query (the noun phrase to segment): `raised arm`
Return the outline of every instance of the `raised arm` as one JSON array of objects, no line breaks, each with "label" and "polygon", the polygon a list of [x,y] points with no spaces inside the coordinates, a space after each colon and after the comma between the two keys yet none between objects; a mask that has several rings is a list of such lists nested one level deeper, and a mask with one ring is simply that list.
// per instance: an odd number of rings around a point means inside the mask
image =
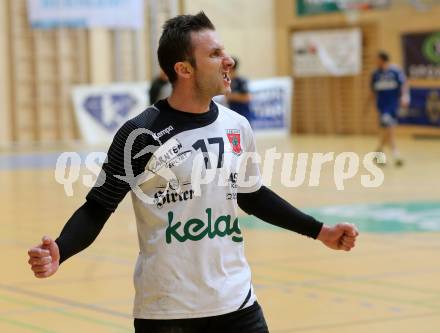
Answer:
[{"label": "raised arm", "polygon": [[28,251],[29,261],[28,261],[35,276],[39,278],[44,278],[53,275],[58,269],[60,264],[67,259],[86,248],[95,240],[105,223],[112,213],[92,200],[88,200],[85,204],[80,207],[72,216],[65,225],[59,237],[54,242],[49,236],[44,236],[41,243]]},{"label": "raised arm", "polygon": [[268,188],[263,185],[258,191],[250,193],[239,193],[237,199],[239,207],[249,214],[255,216],[268,223],[312,238],[320,240],[323,244],[332,249],[350,251],[355,245],[356,238],[359,234],[354,225],[346,223],[341,223],[331,227],[323,224],[311,216],[300,211]]},{"label": "raised arm", "polygon": [[142,173],[150,155],[147,154],[136,159],[134,158],[148,143],[148,136],[144,134],[137,136],[130,148],[129,154],[125,154],[126,142],[132,132],[140,127],[139,123],[146,124],[152,118],[145,119],[144,113],[124,124],[119,130],[115,136],[107,154],[107,159],[104,164],[95,186],[88,194],[86,203],[78,208],[65,225],[56,241],[49,237],[44,236],[41,243],[28,250],[30,266],[36,277],[42,278],[51,276],[57,271],[60,264],[67,259],[88,247],[96,239],[106,222],[130,189],[129,183],[115,176],[127,176],[124,161],[128,158],[133,170],[133,177]]}]

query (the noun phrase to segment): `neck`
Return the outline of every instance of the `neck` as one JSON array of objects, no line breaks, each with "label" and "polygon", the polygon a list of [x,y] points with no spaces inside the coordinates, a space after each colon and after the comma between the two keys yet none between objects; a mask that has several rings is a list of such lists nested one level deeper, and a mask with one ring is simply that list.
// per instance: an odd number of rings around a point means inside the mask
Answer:
[{"label": "neck", "polygon": [[192,88],[188,89],[184,87],[176,85],[173,89],[172,94],[167,98],[168,102],[172,108],[180,111],[192,113],[203,113],[208,112],[211,101],[211,97],[201,95],[196,93],[196,90]]}]

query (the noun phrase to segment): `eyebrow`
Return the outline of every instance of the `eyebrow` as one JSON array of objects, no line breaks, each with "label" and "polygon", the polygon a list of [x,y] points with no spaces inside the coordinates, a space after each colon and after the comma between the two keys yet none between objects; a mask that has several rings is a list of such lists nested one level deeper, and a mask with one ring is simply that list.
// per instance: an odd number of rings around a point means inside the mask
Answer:
[{"label": "eyebrow", "polygon": [[224,50],[224,46],[217,46],[215,47],[210,49],[210,53],[218,51],[222,51]]}]

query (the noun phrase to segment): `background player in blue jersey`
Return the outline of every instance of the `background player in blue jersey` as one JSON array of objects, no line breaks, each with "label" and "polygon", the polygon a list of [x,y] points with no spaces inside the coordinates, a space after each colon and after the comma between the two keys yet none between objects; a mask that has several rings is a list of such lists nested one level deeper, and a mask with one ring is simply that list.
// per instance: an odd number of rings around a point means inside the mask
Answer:
[{"label": "background player in blue jersey", "polygon": [[233,57],[234,63],[230,71],[231,83],[231,93],[225,95],[228,103],[228,107],[233,110],[237,112],[249,120],[251,120],[250,106],[251,96],[249,90],[248,84],[248,80],[238,74],[239,60],[235,57]]},{"label": "background player in blue jersey", "polygon": [[390,147],[396,166],[401,166],[403,163],[396,145],[395,134],[394,128],[397,124],[397,114],[400,107],[407,107],[409,103],[409,95],[407,91],[406,79],[402,71],[396,66],[390,63],[389,55],[381,50],[377,57],[377,68],[373,73],[371,79],[371,89],[376,101],[376,105],[380,119],[381,132],[379,145],[377,151],[381,153],[386,145]]}]

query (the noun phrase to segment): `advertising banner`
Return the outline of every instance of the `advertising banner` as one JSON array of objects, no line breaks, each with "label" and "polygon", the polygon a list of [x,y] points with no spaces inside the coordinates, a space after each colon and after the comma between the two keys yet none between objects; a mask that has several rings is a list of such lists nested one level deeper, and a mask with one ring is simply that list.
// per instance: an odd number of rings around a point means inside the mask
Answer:
[{"label": "advertising banner", "polygon": [[[85,142],[92,144],[109,143],[119,128],[128,120],[139,114],[150,105],[148,94],[150,83],[130,83],[102,85],[86,85],[74,87],[72,95],[76,116],[82,137]],[[288,77],[277,77],[265,79],[248,81],[251,98],[249,121],[254,129],[258,131],[265,130],[271,130],[287,132],[290,127],[292,96],[292,79]],[[215,96],[215,101],[226,105],[224,96]]]},{"label": "advertising banner", "polygon": [[407,34],[402,36],[402,42],[404,57],[404,64],[406,73],[409,78],[416,79],[440,79],[440,32],[427,32],[423,33],[415,33]]},{"label": "advertising banner", "polygon": [[[288,132],[290,128],[290,124],[292,103],[293,83],[291,77],[276,77],[272,78],[257,80],[248,80],[249,90],[251,95],[250,112],[248,119],[253,129],[257,132],[261,131]],[[223,95],[214,97],[215,101],[228,107],[225,97]]]},{"label": "advertising banner", "polygon": [[286,131],[290,128],[290,124],[292,97],[292,79],[288,77],[281,77],[262,80],[254,80],[249,82],[249,88],[251,93],[250,122],[253,129],[257,130],[279,130]]},{"label": "advertising banner", "polygon": [[128,120],[139,114],[149,106],[149,96],[148,98],[149,83],[126,83],[97,86],[78,86],[73,89],[73,99],[75,112],[82,137],[85,142],[93,144],[104,143],[110,142],[118,129]]},{"label": "advertising banner", "polygon": [[390,0],[296,0],[296,10],[298,16],[322,14],[342,11],[344,10],[357,9],[364,10],[380,8],[387,8],[390,4]]},{"label": "advertising banner", "polygon": [[409,125],[432,126],[440,127],[440,88],[435,89],[433,88],[410,88],[411,103],[409,108],[400,110],[399,115],[399,123]]},{"label": "advertising banner", "polygon": [[293,52],[293,72],[296,77],[319,76],[339,76],[356,75],[361,72],[362,64],[361,54],[362,50],[362,38],[360,29],[356,28],[352,29],[344,29],[324,30],[297,32],[293,34],[291,43]]},{"label": "advertising banner", "polygon": [[37,28],[48,29],[61,27],[82,28],[104,27],[105,28],[123,28],[140,29],[143,25],[143,0],[43,0],[27,0],[28,15],[30,23],[33,28]]}]

